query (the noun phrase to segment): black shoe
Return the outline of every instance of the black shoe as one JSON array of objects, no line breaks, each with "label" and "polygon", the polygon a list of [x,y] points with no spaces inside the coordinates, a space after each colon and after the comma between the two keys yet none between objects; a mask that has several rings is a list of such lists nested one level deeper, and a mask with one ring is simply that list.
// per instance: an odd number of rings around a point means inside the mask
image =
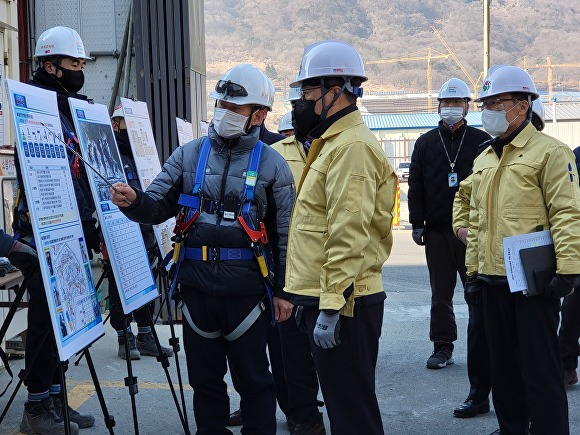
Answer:
[{"label": "black shoe", "polygon": [[[129,354],[131,360],[140,360],[140,354],[136,346],[136,340],[134,334],[129,332],[128,334],[129,348]],[[120,335],[122,336],[118,336],[118,355],[121,359],[126,360],[127,358],[125,348],[125,339],[124,335]]]},{"label": "black shoe", "polygon": [[[20,426],[20,432],[26,434],[59,435],[65,435],[64,421],[56,414],[53,403],[52,398],[48,397],[39,401],[30,401],[25,403],[23,417]],[[78,425],[71,421],[69,427],[71,435],[77,435],[79,431]]]},{"label": "black shoe", "polygon": [[[77,411],[68,406],[69,420],[77,424],[79,428],[88,428],[94,426],[95,419],[93,415],[89,414],[81,414]],[[62,403],[59,396],[51,396],[53,399],[54,408],[57,415],[62,419],[64,418],[63,413]]]},{"label": "black shoe", "polygon": [[228,424],[227,426],[242,426],[242,414],[241,409],[239,409],[230,414]]},{"label": "black shoe", "polygon": [[[146,334],[138,334],[136,338],[136,347],[140,354],[144,356],[158,356],[158,348],[152,333]],[[173,350],[169,348],[161,346],[161,351],[169,357],[173,356]]]},{"label": "black shoe", "polygon": [[452,356],[452,349],[446,346],[442,346],[433,353],[430,357],[427,362],[427,368],[434,369],[440,369],[445,367],[454,363]]},{"label": "black shoe", "polygon": [[316,411],[310,416],[306,422],[300,423],[295,423],[291,431],[291,435],[325,435],[326,433],[324,425],[322,413]]},{"label": "black shoe", "polygon": [[489,400],[485,400],[477,403],[474,399],[467,399],[465,402],[453,411],[453,415],[458,418],[471,418],[476,416],[479,414],[484,414],[489,412],[490,410]]}]

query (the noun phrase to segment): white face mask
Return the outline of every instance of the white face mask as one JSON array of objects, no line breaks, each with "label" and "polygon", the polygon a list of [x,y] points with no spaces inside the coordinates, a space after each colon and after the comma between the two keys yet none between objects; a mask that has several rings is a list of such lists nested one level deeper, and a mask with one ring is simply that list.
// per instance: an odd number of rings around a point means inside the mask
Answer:
[{"label": "white face mask", "polygon": [[442,107],[440,110],[440,116],[443,121],[448,125],[452,125],[456,124],[462,120],[464,115],[464,107]]},{"label": "white face mask", "polygon": [[[487,133],[494,137],[500,136],[506,132],[509,127],[511,123],[507,121],[506,116],[507,113],[517,107],[517,104],[507,111],[503,110],[497,111],[487,109],[483,109],[482,114],[482,124],[484,128]],[[512,124],[519,116],[519,115],[512,120]]]},{"label": "white face mask", "polygon": [[245,127],[249,117],[221,108],[216,107],[214,110],[213,124],[216,132],[219,136],[225,139],[233,139],[242,136],[245,132]]}]

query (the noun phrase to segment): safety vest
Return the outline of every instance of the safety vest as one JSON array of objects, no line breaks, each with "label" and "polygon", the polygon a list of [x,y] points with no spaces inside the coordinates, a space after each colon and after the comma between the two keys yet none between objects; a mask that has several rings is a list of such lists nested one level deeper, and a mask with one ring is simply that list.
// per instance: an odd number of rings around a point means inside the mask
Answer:
[{"label": "safety vest", "polygon": [[[196,164],[194,184],[192,194],[180,194],[178,201],[181,208],[176,220],[174,231],[174,238],[175,243],[172,257],[175,264],[175,270],[169,296],[172,297],[176,286],[180,266],[184,259],[198,261],[257,260],[271,307],[273,295],[273,275],[268,266],[265,248],[268,241],[265,225],[261,220],[255,226],[250,214],[251,206],[254,200],[256,186],[264,143],[259,140],[250,152],[243,191],[241,197],[243,203],[238,216],[225,205],[226,201],[204,198],[202,193],[211,146],[210,140],[206,137],[202,142]],[[189,248],[182,246],[193,224],[202,212],[215,214],[220,213],[227,219],[237,219],[248,236],[250,248],[223,248],[203,246],[198,248]],[[218,338],[222,336],[229,341],[233,341],[245,333],[259,317],[266,308],[261,300],[242,322],[230,334],[224,334],[221,330],[208,332],[202,330],[195,325],[182,299],[178,304],[187,321],[194,331],[205,338]],[[274,312],[272,308],[272,325],[275,325]],[[169,255],[164,262],[168,263]]]}]

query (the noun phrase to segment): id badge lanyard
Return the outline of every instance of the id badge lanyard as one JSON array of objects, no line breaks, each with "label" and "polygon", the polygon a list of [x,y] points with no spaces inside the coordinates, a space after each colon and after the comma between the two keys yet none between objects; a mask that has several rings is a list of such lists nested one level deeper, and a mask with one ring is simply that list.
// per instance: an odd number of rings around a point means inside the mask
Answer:
[{"label": "id badge lanyard", "polygon": [[441,142],[450,165],[451,171],[448,175],[448,187],[458,187],[459,182],[458,181],[458,173],[454,170],[458,156],[460,152],[465,136],[467,129],[465,129],[460,142],[457,152],[453,161],[451,159],[440,130],[438,127],[438,131],[440,138]]}]

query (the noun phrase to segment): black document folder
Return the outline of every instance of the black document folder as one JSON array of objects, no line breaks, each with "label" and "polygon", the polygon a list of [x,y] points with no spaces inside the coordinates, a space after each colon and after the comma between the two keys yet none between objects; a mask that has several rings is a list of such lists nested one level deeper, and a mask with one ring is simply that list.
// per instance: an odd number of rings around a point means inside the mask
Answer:
[{"label": "black document folder", "polygon": [[546,287],[556,273],[556,258],[553,244],[529,248],[520,249],[520,256],[527,284],[527,292],[523,292],[528,296],[542,295]]}]

